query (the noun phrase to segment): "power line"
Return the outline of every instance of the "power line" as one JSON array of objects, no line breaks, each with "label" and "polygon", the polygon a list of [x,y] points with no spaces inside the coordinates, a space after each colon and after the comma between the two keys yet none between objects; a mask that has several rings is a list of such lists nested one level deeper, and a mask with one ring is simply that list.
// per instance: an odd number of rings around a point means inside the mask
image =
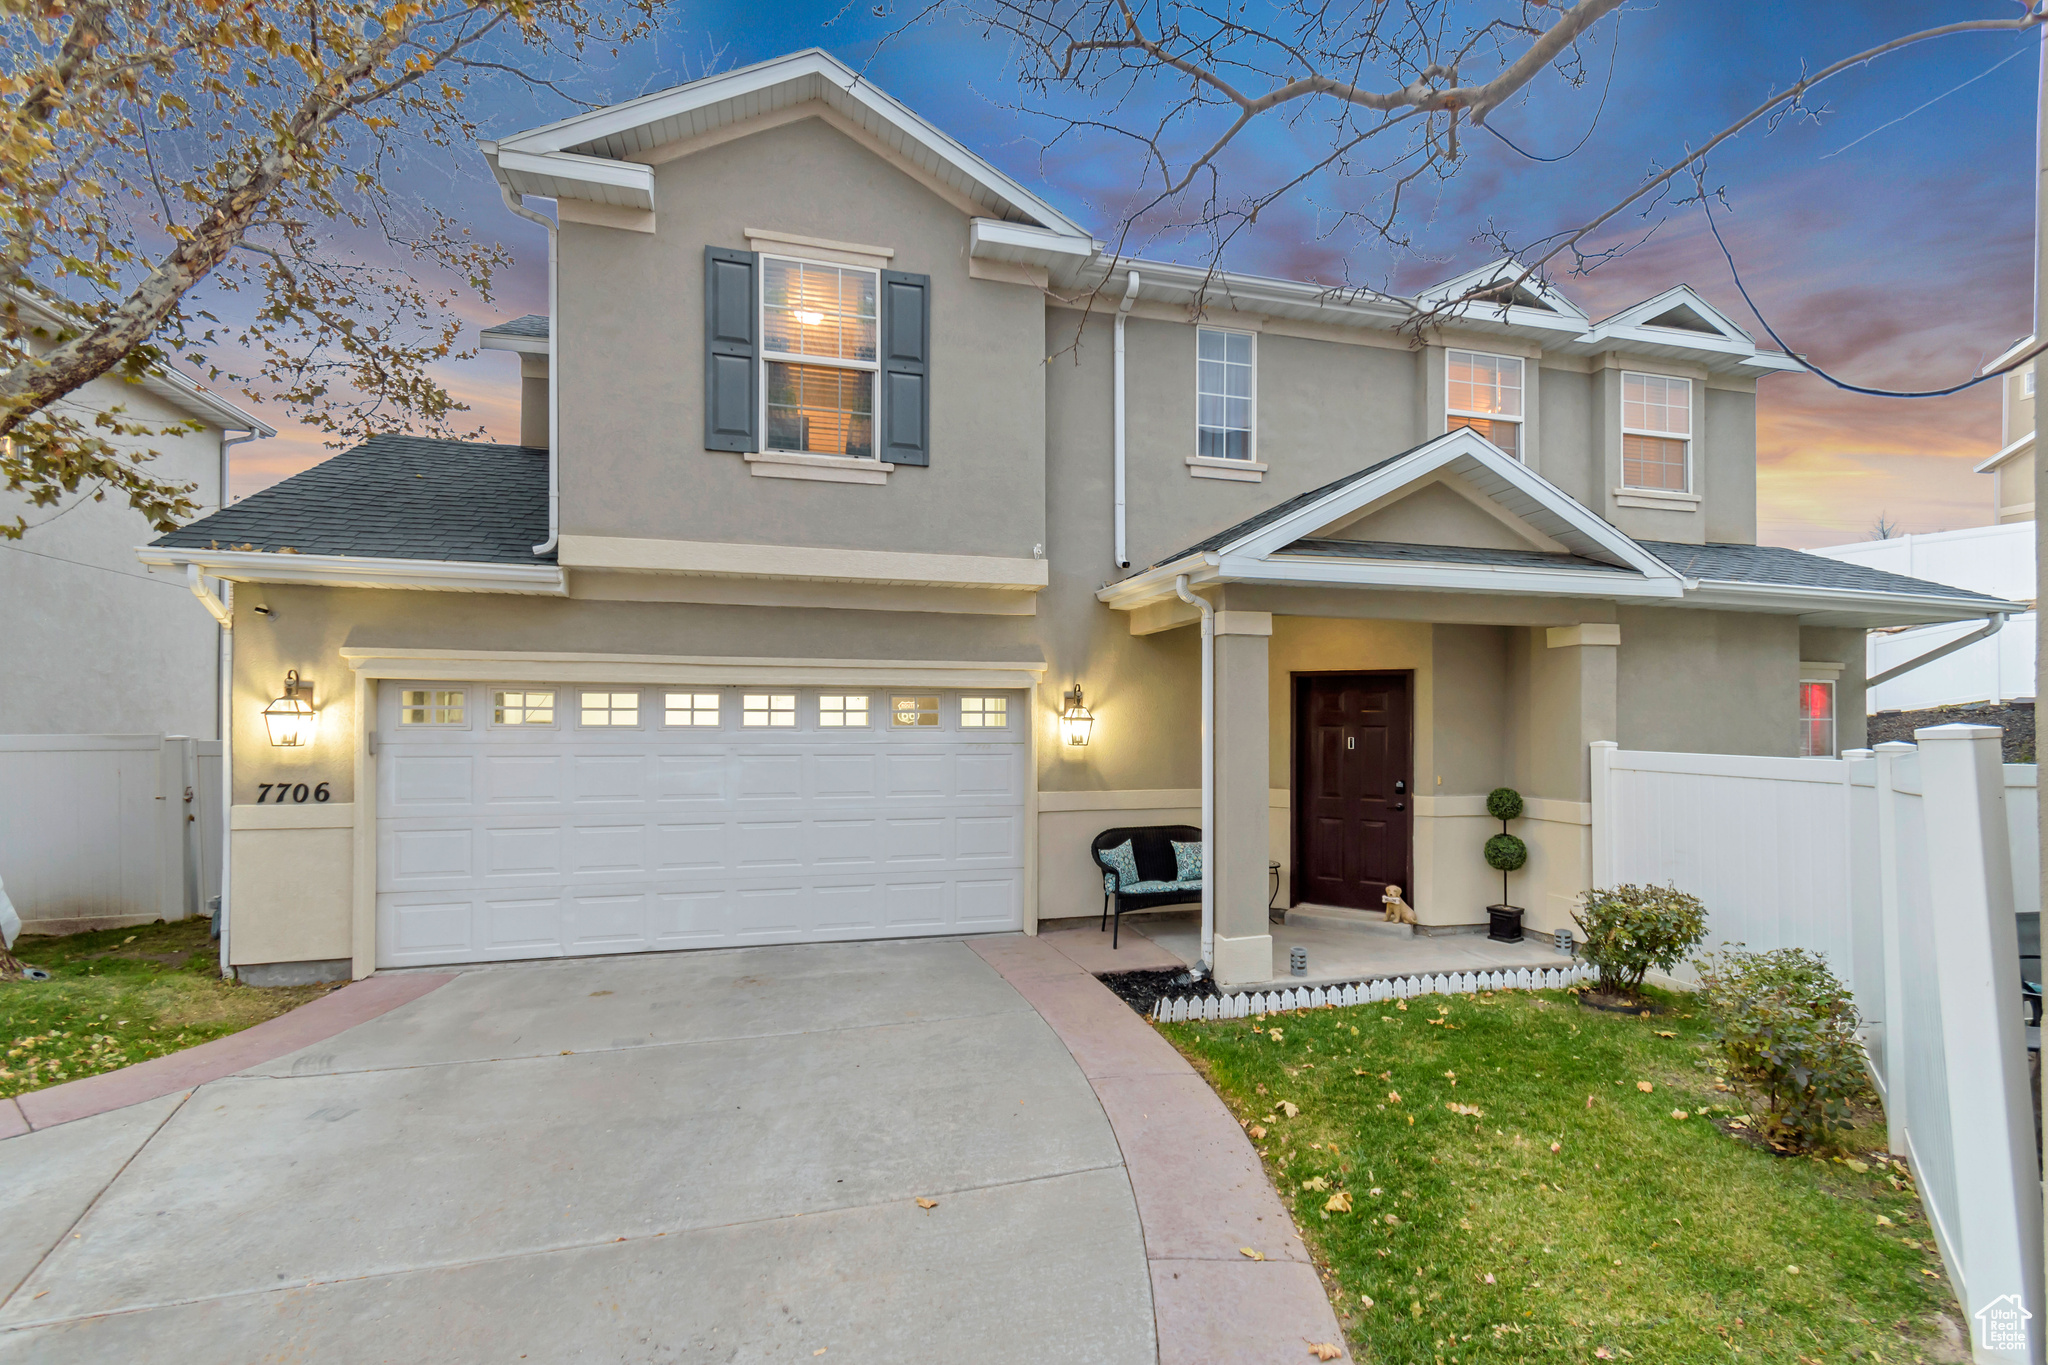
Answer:
[{"label": "power line", "polygon": [[1512,150],[1529,160],[1539,162],[1558,162],[1567,159],[1581,149],[1597,129],[1598,123],[1609,93],[1615,69],[1620,36],[1619,21],[1617,17],[1614,34],[1614,41],[1610,51],[1610,65],[1603,91],[1592,120],[1586,132],[1570,151],[1555,157],[1538,156],[1521,148],[1501,133],[1489,122],[1481,124],[1487,131]]},{"label": "power line", "polygon": [[1726,260],[1734,282],[1745,303],[1773,341],[1803,368],[1838,388],[1865,396],[1909,399],[1932,398],[1952,395],[2011,372],[2041,353],[2048,346],[2039,342],[2024,353],[1997,369],[1950,387],[1925,391],[1896,391],[1855,385],[1831,375],[1799,354],[1777,333],[1747,291],[1732,255],[1716,224],[1707,195],[1703,191],[1700,201],[1711,231]]}]

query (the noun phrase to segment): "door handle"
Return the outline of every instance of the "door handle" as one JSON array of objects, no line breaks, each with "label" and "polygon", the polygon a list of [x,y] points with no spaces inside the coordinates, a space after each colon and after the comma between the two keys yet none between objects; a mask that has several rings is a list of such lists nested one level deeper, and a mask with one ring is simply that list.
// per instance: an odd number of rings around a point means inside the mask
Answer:
[{"label": "door handle", "polygon": [[1395,801],[1392,806],[1392,809],[1396,811],[1405,810],[1405,802]]}]

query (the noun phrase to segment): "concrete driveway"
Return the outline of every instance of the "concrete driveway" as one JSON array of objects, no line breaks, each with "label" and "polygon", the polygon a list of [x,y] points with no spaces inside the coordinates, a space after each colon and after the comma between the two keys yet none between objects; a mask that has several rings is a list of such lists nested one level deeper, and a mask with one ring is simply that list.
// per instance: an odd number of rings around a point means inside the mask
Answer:
[{"label": "concrete driveway", "polygon": [[1157,1350],[1144,1235],[1116,1138],[1081,1068],[1039,1014],[976,953],[958,940],[781,947],[483,968],[320,1044],[198,1089],[0,1142],[0,1294],[0,1360],[45,1362],[490,1361],[1154,1362]]}]

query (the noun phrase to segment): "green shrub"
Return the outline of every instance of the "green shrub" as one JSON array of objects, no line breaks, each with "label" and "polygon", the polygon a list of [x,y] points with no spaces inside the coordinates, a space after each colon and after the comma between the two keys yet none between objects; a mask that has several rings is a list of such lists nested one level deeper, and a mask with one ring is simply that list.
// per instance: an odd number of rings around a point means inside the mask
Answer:
[{"label": "green shrub", "polygon": [[1858,1017],[1849,992],[1820,958],[1799,947],[1754,953],[1736,948],[1699,961],[1703,995],[1716,1024],[1716,1037],[1732,1080],[1748,1107],[1753,1129],[1780,1151],[1801,1152],[1828,1144],[1833,1133],[1849,1123],[1848,1100],[1865,1085],[1863,1055],[1857,1035]]},{"label": "green shrub", "polygon": [[1600,990],[1621,994],[1637,994],[1647,970],[1653,966],[1667,972],[1706,938],[1705,909],[1699,900],[1674,888],[1624,885],[1608,890],[1595,889],[1586,894],[1582,908],[1572,916],[1585,940],[1579,954],[1598,969]]},{"label": "green shrub", "polygon": [[1528,850],[1524,841],[1510,834],[1504,833],[1489,837],[1484,847],[1484,859],[1492,869],[1506,873],[1521,869],[1527,862]]},{"label": "green shrub", "polygon": [[1486,802],[1487,813],[1493,818],[1505,822],[1520,818],[1524,812],[1524,801],[1520,794],[1512,788],[1500,787],[1489,793]]}]

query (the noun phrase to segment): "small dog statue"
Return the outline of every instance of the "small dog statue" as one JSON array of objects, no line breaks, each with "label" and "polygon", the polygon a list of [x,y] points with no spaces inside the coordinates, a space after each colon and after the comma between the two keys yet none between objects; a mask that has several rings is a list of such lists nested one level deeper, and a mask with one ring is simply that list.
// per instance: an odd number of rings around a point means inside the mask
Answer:
[{"label": "small dog statue", "polygon": [[1412,908],[1403,899],[1401,886],[1394,884],[1388,884],[1382,898],[1385,911],[1385,922],[1414,925],[1418,922]]}]

